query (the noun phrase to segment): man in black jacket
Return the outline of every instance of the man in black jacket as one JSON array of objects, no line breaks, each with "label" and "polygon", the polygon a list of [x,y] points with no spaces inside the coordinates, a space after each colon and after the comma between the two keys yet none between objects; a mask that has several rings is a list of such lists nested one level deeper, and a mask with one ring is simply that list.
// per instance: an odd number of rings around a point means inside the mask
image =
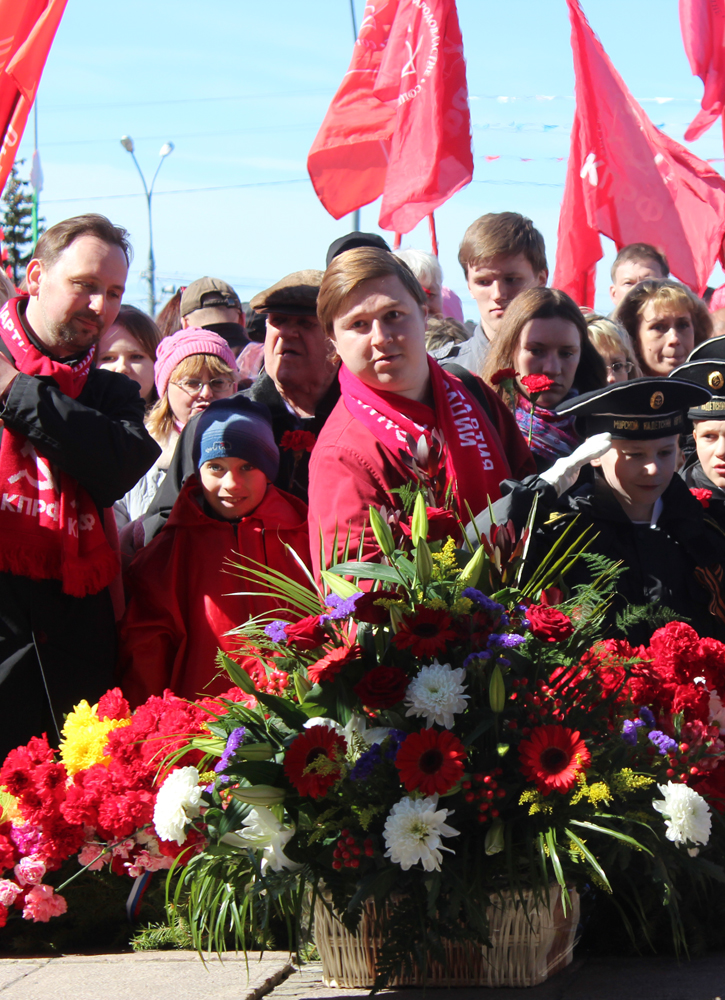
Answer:
[{"label": "man in black jacket", "polygon": [[[307,502],[309,448],[317,436],[340,396],[336,362],[330,344],[317,319],[316,310],[317,297],[323,273],[316,270],[305,270],[288,275],[252,299],[250,305],[257,311],[266,315],[266,331],[264,352],[264,368],[244,395],[267,406],[270,411],[275,441],[280,449],[280,466],[275,486]],[[195,471],[192,448],[196,418],[192,418],[182,432],[167,475],[143,520],[143,537],[134,533],[134,548],[146,544],[164,527],[185,478]],[[284,435],[296,431],[308,431],[307,446]]]},{"label": "man in black jacket", "polygon": [[116,657],[116,628],[109,586],[118,575],[118,556],[104,529],[104,512],[146,472],[160,452],[143,425],[144,407],[136,384],[124,376],[90,367],[96,343],[116,319],[124,290],[130,253],[126,232],[99,215],[86,215],[61,222],[42,235],[27,269],[28,295],[7,301],[0,312],[0,703],[0,754],[44,731],[55,741],[65,713],[84,697],[92,704],[112,683]]}]

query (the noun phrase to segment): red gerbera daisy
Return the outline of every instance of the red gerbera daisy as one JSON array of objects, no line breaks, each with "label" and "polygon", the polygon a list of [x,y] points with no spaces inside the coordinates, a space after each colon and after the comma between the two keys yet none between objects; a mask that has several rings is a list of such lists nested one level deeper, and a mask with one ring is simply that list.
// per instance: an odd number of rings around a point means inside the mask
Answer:
[{"label": "red gerbera daisy", "polygon": [[424,795],[443,794],[448,791],[463,777],[466,751],[461,741],[448,730],[439,731],[432,728],[409,734],[400,747],[394,761],[400,773],[401,780],[408,791],[421,791]]},{"label": "red gerbera daisy", "polygon": [[318,725],[305,730],[292,743],[286,753],[284,761],[284,770],[287,777],[301,795],[317,799],[323,797],[340,776],[340,759],[348,749],[345,739],[328,726]]},{"label": "red gerbera daisy", "polygon": [[345,646],[335,648],[313,664],[308,667],[308,677],[313,684],[333,680],[345,665],[359,658],[362,654],[360,647],[355,643],[349,647]]},{"label": "red gerbera daisy", "polygon": [[536,728],[529,738],[521,742],[519,749],[521,769],[526,776],[534,780],[538,788],[545,796],[552,791],[566,793],[573,787],[578,773],[591,763],[591,755],[579,733],[558,725],[547,725]]},{"label": "red gerbera daisy", "polygon": [[393,640],[396,646],[401,649],[409,648],[415,657],[431,657],[444,651],[448,642],[456,638],[456,633],[451,627],[451,617],[443,611],[426,608],[421,605],[416,605],[414,614],[405,616]]}]

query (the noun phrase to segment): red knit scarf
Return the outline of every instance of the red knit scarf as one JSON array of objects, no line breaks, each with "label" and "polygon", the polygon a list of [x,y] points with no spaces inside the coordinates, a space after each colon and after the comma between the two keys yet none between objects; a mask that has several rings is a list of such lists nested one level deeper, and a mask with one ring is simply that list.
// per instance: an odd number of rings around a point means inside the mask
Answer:
[{"label": "red knit scarf", "polygon": [[[76,480],[50,463],[24,435],[5,424],[0,441],[0,571],[37,580],[60,579],[64,593],[79,597],[98,592],[109,584],[119,569],[118,558],[107,541],[101,516],[92,498]],[[75,367],[56,361],[40,352],[27,338],[17,313],[18,298],[7,302],[0,311],[0,338],[11,353],[18,371],[31,376],[50,377],[64,394],[74,399],[78,397],[88,377],[94,349]],[[84,448],[83,440],[78,440],[76,447]]]},{"label": "red knit scarf", "polygon": [[501,496],[499,484],[511,474],[499,435],[479,404],[459,379],[442,369],[432,358],[428,357],[429,371],[434,401],[433,408],[397,394],[376,389],[364,383],[342,364],[339,375],[342,396],[347,410],[365,425],[386,448],[396,456],[402,451],[409,452],[406,436],[410,434],[417,441],[423,434],[430,446],[434,427],[443,435],[446,446],[446,468],[449,482],[453,487],[460,515],[465,519],[467,502],[475,515],[486,507],[489,497],[493,502]]}]

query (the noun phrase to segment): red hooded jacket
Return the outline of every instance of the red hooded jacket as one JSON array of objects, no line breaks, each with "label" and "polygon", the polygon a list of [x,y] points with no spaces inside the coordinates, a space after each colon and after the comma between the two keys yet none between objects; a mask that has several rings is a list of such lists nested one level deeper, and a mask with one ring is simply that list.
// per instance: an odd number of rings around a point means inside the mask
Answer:
[{"label": "red hooded jacket", "polygon": [[[364,558],[375,558],[379,550],[369,525],[368,513],[370,505],[398,509],[402,507],[400,496],[389,491],[411,482],[412,474],[399,457],[383,445],[367,427],[353,416],[341,397],[322,429],[310,458],[309,515],[310,546],[315,573],[319,577],[321,537],[327,566],[337,561],[350,528],[349,559],[356,559],[361,535],[365,532]],[[536,472],[535,462],[512,413],[496,393],[478,379],[489,404],[490,420],[499,435],[512,478],[518,480]],[[338,540],[338,558],[332,553],[336,533]],[[482,506],[487,501],[482,495]]]},{"label": "red hooded jacket", "polygon": [[123,692],[134,707],[168,687],[178,696],[190,698],[224,693],[232,683],[226,675],[219,674],[215,661],[218,647],[232,653],[239,645],[235,637],[224,634],[262,612],[280,607],[278,600],[234,592],[264,588],[228,564],[241,554],[282,573],[305,586],[310,584],[297,563],[283,547],[287,542],[309,566],[309,545],[305,503],[271,485],[259,507],[236,523],[217,520],[204,513],[200,504],[201,488],[194,475],[185,482],[163,531],[135,556],[126,576],[129,601],[121,626],[120,669]]}]

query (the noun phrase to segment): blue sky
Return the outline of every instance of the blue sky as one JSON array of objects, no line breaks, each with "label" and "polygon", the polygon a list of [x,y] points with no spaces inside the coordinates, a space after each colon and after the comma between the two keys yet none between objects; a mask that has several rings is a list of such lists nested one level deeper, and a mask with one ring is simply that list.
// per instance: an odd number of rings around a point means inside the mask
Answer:
[{"label": "blue sky", "polygon": [[[100,211],[130,230],[135,249],[125,300],[144,308],[147,288],[139,275],[149,254],[146,204],[133,163],[118,141],[124,133],[133,136],[140,164],[150,180],[163,142],[172,141],[177,148],[162,165],[152,202],[158,287],[184,284],[206,273],[231,281],[244,300],[292,270],[323,266],[327,244],[352,228],[350,219],[333,220],[320,205],[306,176],[306,155],[350,58],[353,41],[349,0],[215,0],[203,6],[191,0],[126,0],[117,6],[92,0],[69,0],[38,93],[39,145],[45,179],[40,210],[50,224],[84,211]],[[569,25],[565,0],[458,0],[471,100],[475,165],[473,182],[436,212],[441,261],[447,284],[461,295],[467,317],[477,317],[455,255],[466,225],[486,211],[514,210],[529,215],[544,235],[552,271],[574,105]],[[698,108],[703,84],[691,75],[680,37],[677,0],[583,0],[582,6],[614,64],[654,122],[679,141]],[[716,125],[690,149],[703,158],[723,157],[722,132]],[[610,245],[599,274],[597,304],[608,310],[608,266],[613,256]],[[403,245],[430,248],[426,224],[403,238]],[[362,229],[377,231],[378,205],[362,209]],[[32,117],[21,145],[21,157],[32,153]],[[355,0],[358,23],[365,2]],[[725,281],[718,267],[711,284]]]}]

